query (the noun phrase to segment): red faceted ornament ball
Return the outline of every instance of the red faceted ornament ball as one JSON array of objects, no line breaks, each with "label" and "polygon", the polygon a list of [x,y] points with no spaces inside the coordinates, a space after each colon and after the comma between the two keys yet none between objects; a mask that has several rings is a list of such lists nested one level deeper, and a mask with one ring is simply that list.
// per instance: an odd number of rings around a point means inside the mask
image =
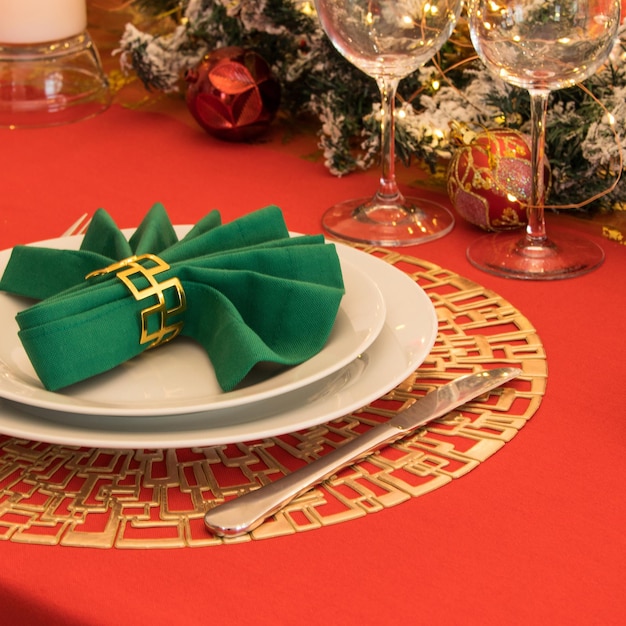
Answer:
[{"label": "red faceted ornament ball", "polygon": [[196,69],[187,72],[186,79],[187,85],[186,100],[188,108],[195,119],[208,133],[221,139],[233,141],[243,141],[252,139],[267,131],[277,112],[280,104],[281,91],[279,82],[274,78],[266,61],[258,54],[252,50],[235,47],[226,47],[215,51],[207,55]]},{"label": "red faceted ornament ball", "polygon": [[[469,222],[489,231],[507,230],[522,227],[527,223],[526,208],[530,200],[532,175],[530,146],[525,135],[512,130],[499,129],[484,131],[463,142],[456,150],[448,167],[447,182],[448,194],[457,213]],[[550,176],[548,164],[544,162],[545,192],[549,188]]]}]

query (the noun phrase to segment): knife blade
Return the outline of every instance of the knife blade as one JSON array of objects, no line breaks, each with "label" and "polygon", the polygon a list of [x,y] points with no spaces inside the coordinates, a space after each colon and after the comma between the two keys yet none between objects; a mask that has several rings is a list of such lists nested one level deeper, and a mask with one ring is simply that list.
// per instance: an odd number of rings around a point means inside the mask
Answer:
[{"label": "knife blade", "polygon": [[491,370],[486,370],[460,377],[431,391],[388,421],[380,424],[320,458],[271,483],[214,507],[207,512],[204,519],[206,527],[216,535],[226,537],[240,536],[255,529],[268,517],[316,484],[330,477],[339,470],[383,445],[391,443],[414,429],[440,417],[454,409],[520,375],[523,371],[517,368],[504,367]]}]

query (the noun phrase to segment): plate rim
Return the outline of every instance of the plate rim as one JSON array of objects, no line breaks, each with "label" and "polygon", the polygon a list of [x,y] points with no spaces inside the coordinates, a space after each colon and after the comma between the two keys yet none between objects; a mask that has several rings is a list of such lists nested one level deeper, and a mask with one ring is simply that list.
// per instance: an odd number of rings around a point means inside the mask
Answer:
[{"label": "plate rim", "polygon": [[[8,435],[55,444],[113,449],[187,448],[197,446],[225,445],[277,436],[317,426],[348,414],[366,405],[387,393],[403,381],[424,362],[435,343],[438,330],[438,321],[434,304],[423,289],[411,278],[399,269],[379,258],[343,244],[349,250],[348,254],[362,255],[369,267],[391,272],[388,277],[396,276],[398,283],[402,282],[424,309],[418,312],[423,316],[422,344],[410,346],[401,344],[407,361],[382,383],[362,390],[357,394],[348,390],[355,398],[342,404],[337,396],[347,395],[342,389],[332,401],[325,397],[309,404],[312,417],[298,421],[293,416],[298,407],[240,424],[221,426],[211,425],[211,415],[207,415],[207,423],[180,431],[134,432],[127,430],[108,431],[54,422],[17,409],[4,400],[0,401],[0,431]],[[391,293],[391,303],[386,296],[388,316],[382,333],[365,353],[371,360],[380,359],[388,349],[384,344],[384,333],[391,332],[398,340],[398,330],[392,326],[413,313],[402,308],[394,309],[390,304],[406,304],[407,294],[395,295]],[[364,386],[363,381],[372,378],[375,369],[371,368],[356,382],[355,387]],[[393,290],[388,286],[391,281],[387,281],[382,290],[384,296]],[[385,373],[389,373],[389,368],[383,368]]]}]

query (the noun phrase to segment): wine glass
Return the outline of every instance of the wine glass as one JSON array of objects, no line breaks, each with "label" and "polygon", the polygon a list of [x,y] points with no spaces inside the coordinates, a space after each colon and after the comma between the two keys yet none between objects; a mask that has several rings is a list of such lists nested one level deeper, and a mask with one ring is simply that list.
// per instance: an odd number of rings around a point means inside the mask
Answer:
[{"label": "wine glass", "polygon": [[586,273],[598,267],[604,260],[604,251],[593,242],[566,232],[553,232],[547,237],[544,214],[544,168],[546,111],[550,91],[575,85],[591,76],[607,59],[614,44],[620,20],[620,0],[471,0],[468,15],[471,40],[479,56],[491,72],[511,84],[529,90],[531,106],[531,194],[527,209],[528,221],[525,236],[512,232],[487,235],[472,243],[467,250],[467,257],[474,266],[493,274],[511,278],[545,280],[568,278]]},{"label": "wine glass", "polygon": [[462,0],[315,0],[317,14],[324,30],[335,47],[347,60],[376,81],[381,94],[382,104],[381,139],[382,153],[382,173],[377,193],[372,197],[346,201],[332,207],[325,212],[322,223],[329,232],[345,239],[382,245],[411,245],[439,238],[451,230],[454,224],[454,216],[444,207],[429,200],[404,197],[398,187],[395,176],[394,102],[399,81],[417,69],[433,57],[450,36],[460,13]]}]

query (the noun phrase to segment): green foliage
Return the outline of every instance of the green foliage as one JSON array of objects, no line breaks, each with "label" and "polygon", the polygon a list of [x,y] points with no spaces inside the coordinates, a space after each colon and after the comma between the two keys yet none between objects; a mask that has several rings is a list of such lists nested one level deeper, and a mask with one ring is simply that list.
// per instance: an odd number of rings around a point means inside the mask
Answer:
[{"label": "green foliage", "polygon": [[[225,45],[252,48],[267,60],[282,88],[281,108],[284,117],[318,116],[319,140],[328,168],[337,175],[368,167],[377,159],[379,127],[376,113],[380,97],[375,82],[344,59],[323,34],[316,18],[303,9],[303,0],[135,0],[135,7],[151,15],[173,14],[184,18],[171,36],[145,34],[128,27],[121,44],[123,63],[134,71],[148,89],[168,91],[179,87],[181,73],[195,65],[203,54]],[[493,78],[474,56],[465,23],[461,22],[452,38],[443,46],[434,63],[401,80],[398,96],[406,115],[396,123],[396,153],[406,164],[418,158],[433,170],[456,149],[448,133],[451,122],[481,129],[506,127],[529,133],[529,94]],[[546,151],[553,171],[550,205],[576,204],[607,189],[616,176],[618,148],[606,111],[610,111],[618,121],[615,131],[621,144],[626,139],[626,53],[622,54],[583,84],[605,108],[579,87],[557,91],[551,95],[546,132]],[[607,209],[617,202],[626,202],[626,183],[620,183],[614,191],[594,203],[593,208]],[[440,88],[433,87],[432,78],[439,78]]]}]

